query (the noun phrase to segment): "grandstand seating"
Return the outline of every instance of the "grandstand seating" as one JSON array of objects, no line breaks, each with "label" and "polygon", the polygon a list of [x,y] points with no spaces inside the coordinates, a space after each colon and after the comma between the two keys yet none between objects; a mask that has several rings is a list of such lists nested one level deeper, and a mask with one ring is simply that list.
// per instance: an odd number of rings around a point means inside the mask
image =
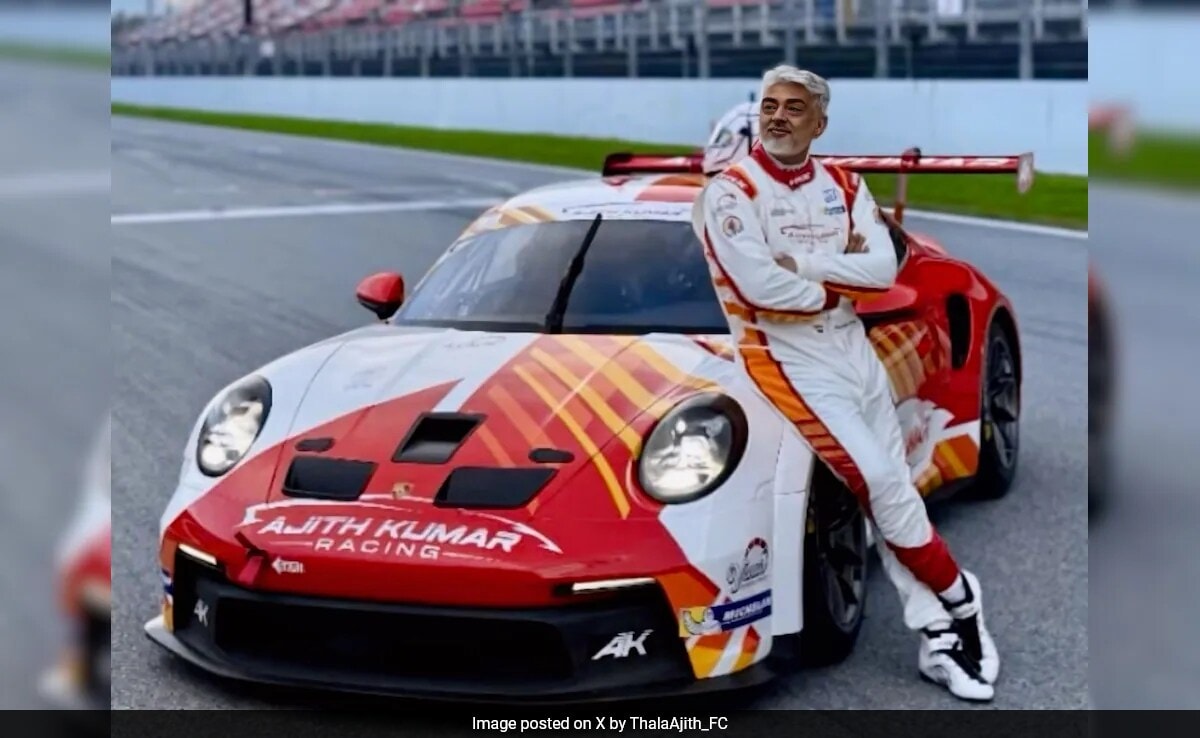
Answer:
[{"label": "grandstand seating", "polygon": [[[757,76],[763,67],[783,60],[787,0],[254,0],[254,24],[243,24],[243,0],[196,0],[176,11],[113,31],[113,74],[159,74],[242,74],[555,76]],[[893,77],[1011,78],[1026,72],[1035,77],[1087,78],[1086,0],[791,0],[796,12],[795,39],[803,62],[833,77],[876,77],[878,36],[884,34],[886,73]]]}]

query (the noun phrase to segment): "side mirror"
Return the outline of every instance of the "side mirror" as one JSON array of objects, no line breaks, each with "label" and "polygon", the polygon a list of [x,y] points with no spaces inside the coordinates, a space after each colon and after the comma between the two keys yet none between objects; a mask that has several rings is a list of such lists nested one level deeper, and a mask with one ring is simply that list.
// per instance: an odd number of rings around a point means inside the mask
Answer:
[{"label": "side mirror", "polygon": [[357,287],[356,296],[359,303],[378,317],[381,321],[386,320],[396,313],[404,301],[405,293],[404,281],[400,274],[393,272],[381,272],[369,276],[362,280]]}]

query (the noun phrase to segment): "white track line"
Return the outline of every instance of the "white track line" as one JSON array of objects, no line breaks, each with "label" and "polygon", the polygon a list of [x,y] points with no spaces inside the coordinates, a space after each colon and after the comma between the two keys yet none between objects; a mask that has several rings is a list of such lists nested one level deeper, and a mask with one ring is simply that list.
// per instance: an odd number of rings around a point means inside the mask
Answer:
[{"label": "white track line", "polygon": [[399,212],[477,207],[487,207],[501,202],[500,197],[452,200],[440,200],[361,203],[336,203],[290,206],[213,209],[168,212],[128,213],[112,215],[110,219],[112,225],[131,225],[296,217],[330,216],[374,213]]},{"label": "white track line", "polygon": [[[369,150],[376,154],[435,159],[451,159],[487,167],[518,169],[584,177],[597,176],[598,172],[583,169],[503,159],[382,145],[360,142],[295,135],[265,131],[256,131],[218,126],[200,126],[206,129],[244,134],[250,137],[277,138],[299,146],[307,144],[346,149]],[[1087,240],[1087,231],[994,219],[958,215],[912,209],[906,209],[906,214],[916,218],[986,228],[1079,240]],[[128,130],[133,133],[148,133],[153,136],[155,124],[172,122],[154,120],[144,131],[132,126]],[[144,123],[148,119],[124,118]],[[198,124],[180,123],[176,125],[186,126]]]}]

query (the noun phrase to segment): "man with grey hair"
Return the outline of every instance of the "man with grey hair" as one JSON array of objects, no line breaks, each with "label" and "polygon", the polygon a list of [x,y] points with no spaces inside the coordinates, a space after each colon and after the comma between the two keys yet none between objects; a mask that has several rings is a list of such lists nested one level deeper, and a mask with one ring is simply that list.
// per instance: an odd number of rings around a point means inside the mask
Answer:
[{"label": "man with grey hair", "polygon": [[747,155],[712,179],[696,202],[692,225],[702,242],[716,289],[739,349],[740,363],[761,393],[798,428],[810,447],[857,498],[874,524],[880,558],[902,601],[906,626],[921,633],[918,655],[919,674],[965,700],[991,700],[1000,657],[984,623],[979,582],[973,574],[961,569],[929,520],[923,499],[913,482],[887,372],[854,309],[853,300],[888,291],[907,257],[905,243],[893,240],[865,182],[856,175],[810,158],[811,143],[827,129],[830,92],[826,81],[814,73],[783,64],[765,73],[759,107],[760,140]]}]

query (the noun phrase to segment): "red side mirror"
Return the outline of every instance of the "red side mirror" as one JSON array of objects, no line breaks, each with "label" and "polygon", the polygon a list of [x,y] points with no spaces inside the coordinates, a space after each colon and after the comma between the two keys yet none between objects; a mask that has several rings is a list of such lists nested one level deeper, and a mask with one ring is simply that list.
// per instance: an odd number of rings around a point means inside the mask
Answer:
[{"label": "red side mirror", "polygon": [[381,320],[385,320],[391,317],[400,307],[404,301],[405,293],[404,281],[400,274],[392,272],[380,272],[367,277],[359,283],[356,293],[357,299],[360,304],[372,312]]}]

